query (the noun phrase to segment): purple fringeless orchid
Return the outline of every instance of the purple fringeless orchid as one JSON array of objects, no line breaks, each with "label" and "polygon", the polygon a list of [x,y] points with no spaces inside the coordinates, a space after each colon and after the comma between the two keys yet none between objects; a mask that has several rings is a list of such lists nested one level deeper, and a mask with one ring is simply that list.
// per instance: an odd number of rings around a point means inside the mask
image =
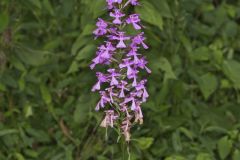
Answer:
[{"label": "purple fringeless orchid", "polygon": [[122,24],[121,17],[125,16],[125,14],[121,13],[121,11],[117,9],[115,9],[113,13],[112,11],[110,14],[110,16],[115,18],[113,21],[114,24]]},{"label": "purple fringeless orchid", "polygon": [[96,22],[96,26],[99,27],[95,30],[94,31],[93,33],[96,35],[101,36],[106,34],[107,33],[107,29],[108,25],[105,21],[100,18],[99,17],[97,24]]},{"label": "purple fringeless orchid", "polygon": [[[147,49],[149,48],[145,43],[144,32],[141,32],[142,26],[139,14],[133,13],[128,15],[126,11],[128,6],[135,6],[139,5],[138,0],[106,0],[109,16],[109,20],[104,20],[99,17],[96,24],[97,28],[92,33],[98,38],[102,38],[104,42],[98,49],[96,53],[96,56],[92,61],[90,68],[93,69],[98,65],[106,66],[105,72],[96,72],[97,80],[91,91],[95,92],[98,91],[101,97],[95,108],[97,111],[104,110],[105,114],[100,126],[107,128],[108,127],[115,127],[120,129],[125,138],[126,141],[130,141],[131,137],[130,129],[137,123],[142,124],[143,122],[143,113],[141,107],[141,103],[146,102],[149,95],[146,88],[147,80],[140,77],[139,73],[145,69],[146,73],[151,73],[150,69],[147,66],[147,62],[144,56],[139,52],[143,49]],[[136,30],[139,34],[133,35],[124,28],[127,26],[131,27]]]}]

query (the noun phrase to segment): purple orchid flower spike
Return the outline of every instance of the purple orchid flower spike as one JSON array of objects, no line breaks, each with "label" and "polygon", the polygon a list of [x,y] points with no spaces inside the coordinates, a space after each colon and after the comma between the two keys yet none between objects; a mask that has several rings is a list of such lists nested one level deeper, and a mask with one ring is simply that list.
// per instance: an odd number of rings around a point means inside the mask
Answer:
[{"label": "purple orchid flower spike", "polygon": [[[98,65],[104,65],[105,71],[97,72],[97,81],[92,88],[92,92],[98,91],[101,97],[96,106],[96,111],[103,110],[105,111],[105,116],[102,121],[100,126],[105,128],[110,127],[115,127],[119,129],[124,136],[126,141],[130,141],[131,137],[130,131],[134,122],[141,124],[143,123],[143,115],[141,106],[142,102],[146,102],[149,95],[146,88],[146,84],[147,80],[141,78],[139,72],[144,71],[151,73],[150,69],[146,66],[147,62],[143,55],[139,52],[141,48],[148,49],[148,47],[145,43],[145,39],[143,31],[137,35],[130,35],[125,28],[127,24],[132,25],[135,30],[140,30],[143,28],[140,21],[139,14],[133,13],[127,15],[125,11],[127,6],[134,6],[139,5],[138,0],[106,0],[109,13],[109,16],[114,18],[113,22],[108,22],[100,18],[98,20],[96,25],[97,27],[93,32],[97,39],[99,37],[105,38],[105,43],[99,46],[95,57],[92,61],[90,68],[93,69]],[[127,19],[123,19],[126,15]],[[124,5],[123,2],[127,2]]]},{"label": "purple orchid flower spike", "polygon": [[132,14],[132,16],[131,14],[127,20],[126,19],[127,24],[132,24],[133,26],[136,30],[140,30],[142,28],[138,23],[140,22],[139,15],[140,14]]},{"label": "purple orchid flower spike", "polygon": [[113,21],[114,24],[122,24],[121,17],[124,17],[126,15],[120,12],[120,10],[116,9],[115,9],[113,13],[112,11],[110,14],[110,16],[115,18]]}]

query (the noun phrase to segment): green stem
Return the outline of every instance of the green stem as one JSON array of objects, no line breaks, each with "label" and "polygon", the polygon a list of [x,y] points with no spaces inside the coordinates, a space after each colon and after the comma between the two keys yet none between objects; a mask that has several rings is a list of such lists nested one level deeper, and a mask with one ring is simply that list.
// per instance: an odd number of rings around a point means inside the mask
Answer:
[{"label": "green stem", "polygon": [[131,160],[131,156],[129,144],[128,142],[127,148],[128,156],[128,160]]},{"label": "green stem", "polygon": [[125,148],[124,150],[125,143],[123,139],[121,144],[122,150],[122,156],[123,154],[122,159],[125,160]]}]

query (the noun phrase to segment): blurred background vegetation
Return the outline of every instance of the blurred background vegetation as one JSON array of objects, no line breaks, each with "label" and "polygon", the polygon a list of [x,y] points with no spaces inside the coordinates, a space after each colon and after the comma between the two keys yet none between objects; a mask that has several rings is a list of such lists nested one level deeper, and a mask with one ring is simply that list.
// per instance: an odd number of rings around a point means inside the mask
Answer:
[{"label": "blurred background vegetation", "polygon": [[[0,0],[0,160],[114,160],[127,159],[126,145],[116,143],[117,135],[113,130],[108,130],[109,139],[105,141],[105,130],[98,127],[103,115],[94,111],[98,95],[90,92],[91,87],[96,81],[94,73],[88,66],[95,53],[98,41],[94,41],[92,33],[97,17],[107,17],[104,0]],[[148,78],[149,101],[142,106],[145,116],[144,125],[132,128],[133,140],[129,143],[132,160],[240,160],[240,33],[240,0],[141,0],[142,6],[135,9],[141,14],[146,29],[147,43],[151,46],[146,55],[149,61],[149,65],[153,72]]]}]

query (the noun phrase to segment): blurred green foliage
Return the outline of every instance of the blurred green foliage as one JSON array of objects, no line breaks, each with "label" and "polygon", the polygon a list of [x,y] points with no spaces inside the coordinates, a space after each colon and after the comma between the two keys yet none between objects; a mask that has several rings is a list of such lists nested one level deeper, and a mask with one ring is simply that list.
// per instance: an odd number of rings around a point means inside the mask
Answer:
[{"label": "blurred green foliage", "polygon": [[[98,127],[103,114],[94,112],[95,105],[99,95],[90,92],[91,87],[96,81],[94,73],[88,66],[95,53],[98,41],[93,40],[92,31],[95,27],[95,22],[98,16],[107,17],[104,0],[0,0],[0,132],[0,160],[89,160],[128,159],[126,144],[117,143],[117,134],[112,130],[108,130],[108,141],[105,140],[105,130]],[[240,160],[240,66],[240,0],[141,0],[142,6],[135,9],[141,14],[144,23],[147,41],[151,48],[146,54],[149,61],[149,65],[153,72],[149,77],[148,89],[150,94],[150,99],[143,107],[145,116],[144,125],[132,128],[132,140],[129,145],[132,160]]]}]

